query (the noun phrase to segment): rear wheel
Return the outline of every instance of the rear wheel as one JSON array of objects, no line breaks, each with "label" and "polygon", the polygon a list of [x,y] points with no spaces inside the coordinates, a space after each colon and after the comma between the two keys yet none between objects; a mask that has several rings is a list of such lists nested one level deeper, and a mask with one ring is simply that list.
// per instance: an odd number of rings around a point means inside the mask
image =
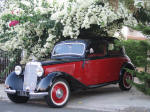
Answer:
[{"label": "rear wheel", "polygon": [[134,79],[132,74],[126,71],[125,71],[123,75],[121,77],[119,84],[120,89],[123,90],[130,90],[132,86],[133,85],[129,82],[133,81],[133,79]]},{"label": "rear wheel", "polygon": [[59,79],[55,81],[49,90],[49,93],[47,97],[46,98],[47,104],[52,107],[63,107],[68,101],[70,95],[70,91],[68,83],[63,79]]},{"label": "rear wheel", "polygon": [[13,102],[18,103],[26,103],[29,99],[29,97],[19,96],[15,94],[7,94],[8,98]]}]

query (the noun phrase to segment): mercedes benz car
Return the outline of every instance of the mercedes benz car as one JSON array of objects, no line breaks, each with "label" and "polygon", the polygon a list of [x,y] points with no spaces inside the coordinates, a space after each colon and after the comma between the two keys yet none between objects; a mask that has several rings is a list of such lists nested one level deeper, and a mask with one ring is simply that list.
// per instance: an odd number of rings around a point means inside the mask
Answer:
[{"label": "mercedes benz car", "polygon": [[51,54],[51,58],[47,61],[36,61],[28,62],[25,66],[19,65],[16,66],[14,72],[10,73],[6,79],[5,84],[6,89],[5,90],[10,100],[16,103],[25,103],[33,96],[41,97],[42,96],[44,97],[48,105],[52,107],[63,107],[67,103],[71,93],[77,90],[85,90],[105,86],[111,84],[119,84],[120,90],[130,90],[131,84],[128,80],[133,81],[133,75],[126,70],[128,69],[135,70],[135,66],[131,62],[129,58],[125,53],[124,47],[119,46],[115,44],[118,40],[112,37],[105,38],[101,37],[102,38],[90,39],[86,39],[68,40],[59,42],[55,45]]}]

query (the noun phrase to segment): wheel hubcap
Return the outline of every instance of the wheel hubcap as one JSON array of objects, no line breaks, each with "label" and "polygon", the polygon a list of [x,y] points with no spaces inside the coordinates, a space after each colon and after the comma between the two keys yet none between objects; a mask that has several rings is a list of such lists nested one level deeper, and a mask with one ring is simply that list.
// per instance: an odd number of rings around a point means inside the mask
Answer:
[{"label": "wheel hubcap", "polygon": [[125,71],[123,82],[124,82],[124,85],[126,88],[130,88],[131,86],[130,82],[127,81],[132,81],[133,79],[131,74],[126,72]]},{"label": "wheel hubcap", "polygon": [[56,92],[56,96],[59,100],[60,99],[63,97],[63,90],[62,89],[58,89]]}]

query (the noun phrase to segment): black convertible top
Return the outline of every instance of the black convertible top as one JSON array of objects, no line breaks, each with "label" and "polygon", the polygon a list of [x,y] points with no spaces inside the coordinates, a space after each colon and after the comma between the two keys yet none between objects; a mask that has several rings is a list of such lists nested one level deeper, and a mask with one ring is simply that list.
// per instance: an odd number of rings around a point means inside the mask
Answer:
[{"label": "black convertible top", "polygon": [[73,39],[62,41],[57,43],[56,46],[57,44],[66,43],[83,43],[87,45],[91,43],[92,42],[98,41],[102,41],[107,40],[105,41],[110,41],[119,40],[117,38],[113,37],[90,37],[92,38],[84,39]]}]

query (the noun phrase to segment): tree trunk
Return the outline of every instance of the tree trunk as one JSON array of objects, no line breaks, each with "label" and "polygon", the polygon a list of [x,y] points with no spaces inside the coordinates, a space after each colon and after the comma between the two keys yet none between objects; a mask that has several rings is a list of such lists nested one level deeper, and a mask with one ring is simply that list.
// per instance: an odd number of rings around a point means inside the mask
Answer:
[{"label": "tree trunk", "polygon": [[117,11],[118,7],[119,0],[109,0],[110,5]]}]

